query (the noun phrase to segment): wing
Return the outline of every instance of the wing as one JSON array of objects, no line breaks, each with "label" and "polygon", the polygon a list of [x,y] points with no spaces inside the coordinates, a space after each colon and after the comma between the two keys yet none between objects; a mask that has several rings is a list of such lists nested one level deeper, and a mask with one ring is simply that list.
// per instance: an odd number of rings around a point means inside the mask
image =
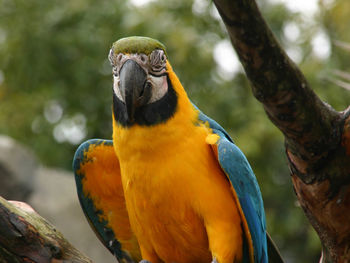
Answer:
[{"label": "wing", "polygon": [[75,154],[73,164],[78,195],[81,206],[90,225],[100,240],[118,260],[120,262],[131,263],[129,262],[139,261],[141,257],[137,241],[131,230],[122,187],[119,163],[114,151],[112,140],[102,140],[94,139],[85,142],[78,148]]},{"label": "wing", "polygon": [[223,128],[216,122],[199,111],[199,119],[204,122],[208,122],[211,129],[220,137],[217,143],[213,145],[213,149],[216,154],[221,167],[227,176],[232,186],[234,194],[239,203],[241,215],[243,219],[246,238],[245,250],[248,247],[250,262],[261,263],[268,263],[267,251],[266,228],[264,207],[259,187],[255,176],[246,158],[239,148],[235,144]]}]

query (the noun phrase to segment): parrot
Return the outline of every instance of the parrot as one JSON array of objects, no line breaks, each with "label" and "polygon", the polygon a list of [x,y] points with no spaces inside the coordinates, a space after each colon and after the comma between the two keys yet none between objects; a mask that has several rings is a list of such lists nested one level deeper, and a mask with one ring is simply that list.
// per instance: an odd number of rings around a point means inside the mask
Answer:
[{"label": "parrot", "polygon": [[108,57],[112,67],[113,76],[112,95],[112,139],[91,139],[81,144],[76,151],[73,162],[77,192],[81,207],[90,225],[103,244],[113,253],[119,262],[186,263],[204,262],[229,263],[270,263],[268,253],[274,245],[266,230],[266,223],[263,202],[257,180],[247,159],[228,134],[218,123],[204,114],[191,101],[169,62],[165,46],[157,40],[147,37],[133,36],[120,39],[112,45]]}]

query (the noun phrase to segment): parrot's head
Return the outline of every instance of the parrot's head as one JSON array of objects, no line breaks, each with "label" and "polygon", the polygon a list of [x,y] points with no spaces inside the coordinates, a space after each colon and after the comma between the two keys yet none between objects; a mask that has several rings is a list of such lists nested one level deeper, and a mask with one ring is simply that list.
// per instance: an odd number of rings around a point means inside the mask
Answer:
[{"label": "parrot's head", "polygon": [[173,116],[177,107],[178,94],[174,88],[173,82],[169,73],[173,73],[169,63],[164,45],[158,41],[147,37],[129,37],[118,40],[114,43],[109,54],[109,59],[113,68],[113,75],[114,79],[113,90],[113,114],[117,123],[125,127],[129,127],[133,125],[152,126],[158,124],[163,123]]}]

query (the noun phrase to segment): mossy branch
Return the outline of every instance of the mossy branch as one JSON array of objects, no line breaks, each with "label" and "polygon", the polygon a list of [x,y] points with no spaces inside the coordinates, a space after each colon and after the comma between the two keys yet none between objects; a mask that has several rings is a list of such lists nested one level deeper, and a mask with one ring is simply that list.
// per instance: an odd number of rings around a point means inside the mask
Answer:
[{"label": "mossy branch", "polygon": [[0,262],[14,263],[27,262],[40,263],[53,262],[57,263],[61,262],[86,263],[92,263],[92,261],[85,256],[70,244],[55,227],[48,222],[34,211],[30,206],[24,203],[7,201],[0,197]]}]

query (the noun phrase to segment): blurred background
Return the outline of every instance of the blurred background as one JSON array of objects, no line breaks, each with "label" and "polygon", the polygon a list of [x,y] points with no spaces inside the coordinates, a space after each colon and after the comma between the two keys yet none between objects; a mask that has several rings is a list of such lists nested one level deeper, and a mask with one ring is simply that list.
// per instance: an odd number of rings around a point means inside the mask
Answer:
[{"label": "blurred background", "polygon": [[[140,35],[158,39],[166,45],[169,59],[193,102],[205,113],[221,124],[232,136],[238,146],[243,150],[251,164],[260,184],[265,204],[268,230],[279,247],[286,262],[318,262],[321,249],[319,239],[307,221],[293,191],[286,160],[282,135],[267,118],[261,106],[252,95],[248,82],[227,37],[224,26],[212,2],[208,0],[131,0],[109,1],[77,0],[73,1],[51,0],[0,0],[0,134],[7,135],[0,138],[0,185],[6,185],[0,194],[7,198],[24,199],[31,203],[40,213],[58,226],[68,238],[85,253],[99,262],[113,262],[107,251],[101,248],[101,252],[93,252],[98,245],[85,244],[88,236],[95,240],[82,215],[75,192],[71,163],[76,148],[84,140],[94,138],[112,138],[111,118],[112,88],[111,68],[107,59],[109,49],[114,41],[125,36]],[[350,0],[257,0],[262,12],[272,30],[289,55],[300,67],[317,94],[338,111],[344,110],[350,103]],[[17,186],[9,175],[20,174]]]}]

